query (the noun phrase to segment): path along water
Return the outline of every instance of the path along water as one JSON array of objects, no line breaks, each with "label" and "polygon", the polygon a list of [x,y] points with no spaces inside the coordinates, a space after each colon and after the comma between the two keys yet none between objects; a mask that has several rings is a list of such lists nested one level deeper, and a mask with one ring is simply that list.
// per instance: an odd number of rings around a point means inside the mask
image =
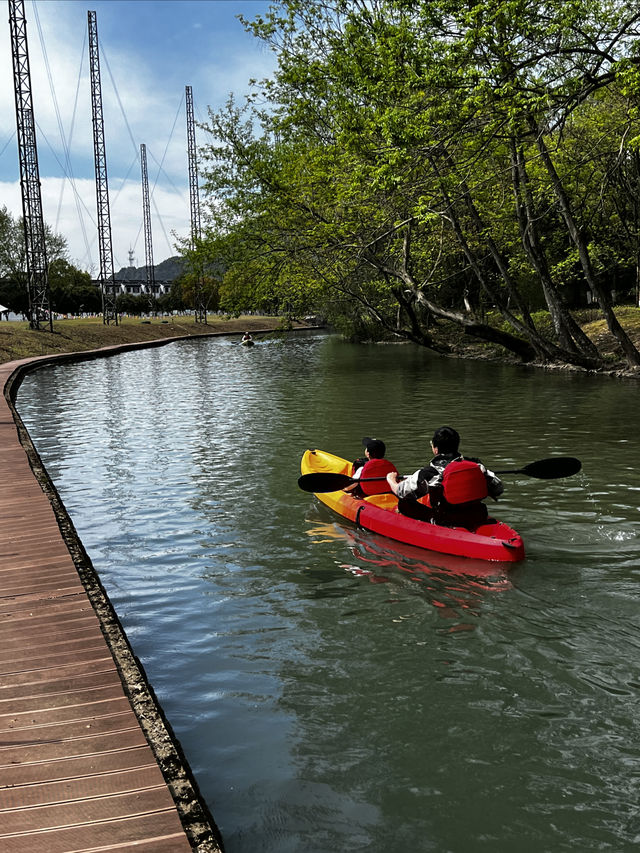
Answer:
[{"label": "path along water", "polygon": [[[329,850],[523,853],[632,850],[640,840],[638,761],[640,749],[640,559],[638,389],[634,382],[443,359],[409,346],[350,346],[329,335],[301,334],[244,348],[227,339],[192,340],[95,361],[48,368],[27,377],[16,402],[182,746],[223,836],[227,853],[325,853]],[[359,454],[362,435],[382,437],[400,471],[411,472],[424,461],[432,429],[445,422],[458,427],[466,451],[503,470],[555,454],[581,457],[584,472],[568,481],[544,482],[513,476],[495,512],[524,535],[528,559],[511,571],[481,576],[474,566],[404,549],[342,525],[296,484],[300,456],[307,447],[321,447],[351,458]]]}]

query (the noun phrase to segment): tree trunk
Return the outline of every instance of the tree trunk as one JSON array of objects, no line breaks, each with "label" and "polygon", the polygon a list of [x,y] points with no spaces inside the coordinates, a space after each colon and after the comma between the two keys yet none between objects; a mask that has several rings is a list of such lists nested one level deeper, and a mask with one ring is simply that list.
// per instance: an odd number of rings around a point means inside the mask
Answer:
[{"label": "tree trunk", "polygon": [[393,287],[392,292],[399,305],[401,310],[407,318],[409,326],[409,333],[404,335],[400,329],[396,329],[396,333],[401,334],[414,342],[433,350],[442,354],[451,352],[451,347],[436,341],[430,333],[423,326],[416,315],[413,304],[415,294],[411,291],[412,300],[407,298],[401,287]]},{"label": "tree trunk", "polygon": [[430,312],[437,316],[447,319],[463,327],[465,333],[493,343],[497,343],[517,355],[525,362],[533,361],[537,354],[536,349],[527,341],[506,332],[479,322],[475,319],[464,314],[445,309],[428,299],[420,292],[417,299],[428,308]]},{"label": "tree trunk", "polygon": [[640,368],[640,353],[637,349],[620,324],[611,305],[608,293],[601,286],[593,270],[586,240],[574,217],[569,199],[544,141],[543,136],[532,118],[530,122],[531,129],[535,134],[536,144],[543,163],[551,180],[554,191],[559,204],[560,210],[571,238],[578,251],[580,261],[586,281],[592,292],[597,295],[600,307],[607,322],[608,328],[614,337],[619,343],[630,367],[636,369]]},{"label": "tree trunk", "polygon": [[536,223],[538,218],[535,209],[523,153],[512,137],[510,144],[512,179],[517,216],[522,244],[540,281],[557,338],[562,347],[571,352],[580,352],[585,356],[593,360],[595,366],[602,361],[596,347],[574,319],[559,293],[551,276],[544,251],[540,242]]},{"label": "tree trunk", "polygon": [[518,318],[504,303],[499,293],[489,282],[483,272],[464,234],[452,201],[442,182],[441,173],[434,157],[430,156],[430,161],[434,172],[440,181],[440,188],[446,207],[446,211],[443,215],[448,221],[452,228],[469,264],[481,287],[498,308],[507,321],[511,326],[529,339],[539,358],[543,361],[548,360],[550,354],[547,350],[545,343],[538,335],[530,318],[529,325]]}]

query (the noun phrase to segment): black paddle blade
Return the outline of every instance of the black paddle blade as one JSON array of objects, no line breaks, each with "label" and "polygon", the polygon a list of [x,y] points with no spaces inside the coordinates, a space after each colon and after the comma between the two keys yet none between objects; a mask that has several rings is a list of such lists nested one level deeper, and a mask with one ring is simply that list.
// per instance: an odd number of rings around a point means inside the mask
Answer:
[{"label": "black paddle blade", "polygon": [[581,461],[573,457],[554,457],[537,461],[525,466],[521,470],[525,475],[540,479],[554,479],[572,476],[579,472],[582,467]]},{"label": "black paddle blade", "polygon": [[303,475],[299,477],[298,484],[301,489],[308,492],[316,493],[331,492],[340,490],[348,486],[357,481],[349,476],[337,473],[322,473],[318,472]]}]

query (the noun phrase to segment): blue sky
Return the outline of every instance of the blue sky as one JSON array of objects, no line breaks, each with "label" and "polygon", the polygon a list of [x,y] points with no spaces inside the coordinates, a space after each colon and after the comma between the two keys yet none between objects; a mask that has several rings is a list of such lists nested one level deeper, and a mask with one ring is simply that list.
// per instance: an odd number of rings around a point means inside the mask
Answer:
[{"label": "blue sky", "polygon": [[[196,121],[206,121],[208,107],[220,108],[232,91],[240,99],[248,90],[248,79],[268,76],[276,65],[272,52],[244,30],[236,15],[253,19],[272,5],[264,0],[25,0],[25,8],[44,215],[46,222],[67,238],[71,259],[82,268],[97,274],[98,260],[95,189],[87,33],[87,10],[96,11],[99,41],[114,260],[115,269],[128,265],[128,252],[132,247],[136,266],[145,264],[139,153],[140,142],[146,144],[151,201],[154,259],[157,263],[175,253],[172,232],[187,237],[190,217],[184,93],[186,84],[192,86]],[[16,215],[21,214],[14,94],[9,26],[6,13],[0,26],[0,79],[7,81],[0,88],[0,203]],[[198,145],[207,137],[197,129]]]}]

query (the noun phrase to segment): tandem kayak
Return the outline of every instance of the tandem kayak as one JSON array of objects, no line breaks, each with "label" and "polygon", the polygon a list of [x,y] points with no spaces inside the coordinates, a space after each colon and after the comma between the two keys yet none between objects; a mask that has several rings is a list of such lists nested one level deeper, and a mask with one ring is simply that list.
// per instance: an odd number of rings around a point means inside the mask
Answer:
[{"label": "tandem kayak", "polygon": [[[358,498],[341,490],[333,492],[316,493],[316,498],[344,518],[354,523],[360,528],[406,544],[441,553],[490,561],[517,562],[525,558],[523,539],[516,531],[502,522],[491,518],[473,531],[460,527],[446,527],[409,518],[397,512],[397,498],[391,493]],[[301,474],[332,473],[350,475],[352,467],[350,462],[331,453],[315,449],[305,451],[301,463]]]}]

